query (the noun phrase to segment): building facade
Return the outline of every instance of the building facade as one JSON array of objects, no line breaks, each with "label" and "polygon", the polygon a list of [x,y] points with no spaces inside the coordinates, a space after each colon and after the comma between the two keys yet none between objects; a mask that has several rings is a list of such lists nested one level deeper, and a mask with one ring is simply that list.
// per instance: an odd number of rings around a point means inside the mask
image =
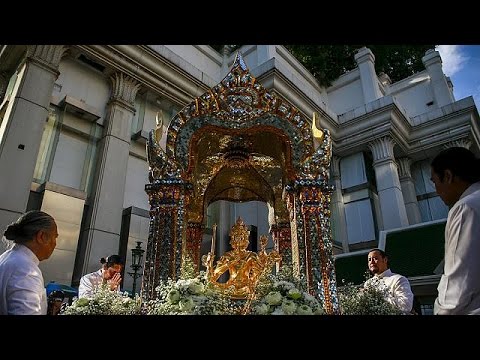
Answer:
[{"label": "building facade", "polygon": [[[165,134],[171,120],[182,108],[220,82],[228,72],[235,56],[226,46],[221,54],[206,45],[40,45],[24,46],[2,45],[0,55],[0,211],[0,228],[4,228],[26,210],[43,209],[57,220],[59,236],[56,249],[50,258],[40,264],[46,281],[77,285],[81,276],[100,267],[99,258],[115,253],[125,256],[128,272],[131,250],[139,240],[146,249],[150,221],[148,199],[144,189],[149,180],[145,146],[148,132],[155,127],[158,115],[163,118],[163,129]],[[336,189],[332,197],[332,226],[336,253],[347,253],[377,246],[381,232],[445,218],[448,210],[436,194],[430,179],[430,161],[442,148],[454,145],[467,147],[478,154],[480,149],[479,115],[472,97],[454,100],[452,84],[442,71],[442,61],[437,51],[428,50],[423,58],[425,70],[393,84],[386,74],[375,74],[375,57],[369,49],[361,48],[354,57],[358,67],[341,76],[329,88],[320,87],[314,77],[281,45],[244,45],[239,50],[252,74],[267,89],[297,108],[309,119],[315,111],[318,128],[327,128],[332,135],[334,157],[331,168],[331,180]],[[205,223],[204,252],[208,251],[207,241],[211,233],[211,225],[216,222],[220,254],[228,249],[228,231],[239,215],[259,235],[269,234],[267,205],[262,202],[234,203],[221,200],[209,206]],[[131,290],[132,278],[125,274],[123,287]]]}]

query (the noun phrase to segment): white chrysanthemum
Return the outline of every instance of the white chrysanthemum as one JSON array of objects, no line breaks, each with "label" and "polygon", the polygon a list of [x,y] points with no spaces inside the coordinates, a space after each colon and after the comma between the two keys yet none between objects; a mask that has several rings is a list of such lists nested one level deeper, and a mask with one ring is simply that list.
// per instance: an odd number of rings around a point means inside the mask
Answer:
[{"label": "white chrysanthemum", "polygon": [[265,302],[269,305],[279,305],[282,301],[282,295],[277,291],[272,291],[265,296]]},{"label": "white chrysanthemum", "polygon": [[284,300],[281,307],[283,311],[286,315],[290,315],[294,313],[297,307],[297,306],[294,301],[290,300]]},{"label": "white chrysanthemum", "polygon": [[297,309],[296,311],[298,315],[313,315],[313,312],[311,308],[307,305],[300,305]]},{"label": "white chrysanthemum", "polygon": [[291,288],[293,289],[288,290],[287,296],[292,299],[297,300],[295,299],[300,299],[302,296],[302,292],[295,288]]},{"label": "white chrysanthemum", "polygon": [[270,307],[266,304],[263,303],[258,305],[254,307],[255,314],[260,315],[266,315],[269,313],[270,309]]}]

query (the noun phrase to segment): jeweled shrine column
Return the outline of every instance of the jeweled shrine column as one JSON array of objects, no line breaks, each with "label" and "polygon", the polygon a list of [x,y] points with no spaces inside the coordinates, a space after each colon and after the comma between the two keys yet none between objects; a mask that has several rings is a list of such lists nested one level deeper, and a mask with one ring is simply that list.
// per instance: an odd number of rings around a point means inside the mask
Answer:
[{"label": "jeweled shrine column", "polygon": [[159,284],[161,280],[166,280],[169,278],[175,280],[179,278],[181,270],[182,252],[182,246],[186,237],[185,214],[185,205],[188,201],[188,196],[191,185],[186,183],[179,179],[168,179],[164,180],[158,180],[151,184],[146,184],[145,189],[148,195],[151,208],[150,213],[150,219],[149,237],[146,254],[142,288],[142,298],[149,300],[156,298],[156,293],[155,289]]},{"label": "jeweled shrine column", "polygon": [[200,253],[204,227],[202,223],[188,222],[186,239],[185,250],[185,255],[189,256],[194,263],[196,272],[198,273],[200,268]]},{"label": "jeweled shrine column", "polygon": [[275,249],[280,254],[282,258],[280,262],[279,261],[279,266],[291,266],[292,262],[292,251],[291,232],[290,223],[284,222],[272,225],[270,231],[274,243]]},{"label": "jeweled shrine column", "polygon": [[339,314],[339,308],[336,290],[336,281],[334,264],[332,252],[332,245],[330,223],[330,198],[333,191],[332,187],[316,181],[301,180],[295,182],[293,195],[290,187],[291,199],[288,204],[293,211],[292,228],[292,254],[294,269],[305,276],[309,292],[321,299],[324,305],[324,311],[328,314]]},{"label": "jeweled shrine column", "polygon": [[298,195],[295,191],[294,187],[287,185],[285,189],[284,196],[290,216],[291,249],[291,264],[294,275],[298,277],[302,275],[306,275],[306,262],[305,245],[303,219],[301,212],[301,206]]}]

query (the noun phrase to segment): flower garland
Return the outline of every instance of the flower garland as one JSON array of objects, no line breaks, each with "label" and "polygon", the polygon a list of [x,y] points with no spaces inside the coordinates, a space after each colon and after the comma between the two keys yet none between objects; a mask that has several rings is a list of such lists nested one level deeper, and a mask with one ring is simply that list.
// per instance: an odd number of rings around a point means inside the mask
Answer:
[{"label": "flower garland", "polygon": [[295,278],[289,268],[284,268],[276,275],[270,275],[262,279],[257,291],[256,299],[252,303],[248,313],[254,315],[325,315],[322,302],[307,292],[304,288],[303,282],[299,278]]},{"label": "flower garland", "polygon": [[176,281],[169,279],[158,286],[156,290],[158,295],[157,299],[149,301],[146,305],[146,313],[152,315],[215,315],[236,314],[238,311],[234,304],[227,296],[212,289],[207,282],[204,272],[192,279],[180,279]]},{"label": "flower garland", "polygon": [[400,315],[404,313],[401,310],[387,300],[390,295],[386,286],[372,282],[367,286],[363,287],[350,284],[345,284],[342,286],[337,288],[341,312],[344,315]]},{"label": "flower garland", "polygon": [[129,297],[127,292],[123,293],[112,291],[103,285],[97,289],[92,297],[88,298],[76,298],[71,305],[67,305],[64,309],[61,310],[60,315],[130,315],[141,314],[141,302],[139,297],[137,296],[133,299]]}]

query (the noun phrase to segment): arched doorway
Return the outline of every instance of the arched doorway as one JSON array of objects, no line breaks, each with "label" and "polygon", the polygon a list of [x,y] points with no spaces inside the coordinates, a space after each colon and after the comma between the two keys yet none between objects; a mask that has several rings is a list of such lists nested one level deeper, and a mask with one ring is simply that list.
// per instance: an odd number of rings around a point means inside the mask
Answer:
[{"label": "arched doorway", "polygon": [[[180,275],[182,257],[189,256],[198,267],[206,210],[209,205],[217,200],[238,201],[264,201],[269,207],[268,223],[275,246],[282,256],[283,266],[292,266],[295,274],[304,275],[310,292],[322,298],[328,314],[338,312],[335,277],[331,246],[329,210],[331,187],[327,185],[331,154],[331,140],[328,131],[320,131],[295,108],[261,86],[249,72],[240,54],[238,54],[231,70],[221,82],[180,111],[172,120],[168,128],[165,148],[159,147],[161,131],[157,130],[150,133],[147,147],[150,183],[146,187],[151,207],[151,219],[142,290],[142,297],[149,299],[155,297],[155,289],[161,279],[176,278]],[[315,151],[315,143],[319,143]]]}]

